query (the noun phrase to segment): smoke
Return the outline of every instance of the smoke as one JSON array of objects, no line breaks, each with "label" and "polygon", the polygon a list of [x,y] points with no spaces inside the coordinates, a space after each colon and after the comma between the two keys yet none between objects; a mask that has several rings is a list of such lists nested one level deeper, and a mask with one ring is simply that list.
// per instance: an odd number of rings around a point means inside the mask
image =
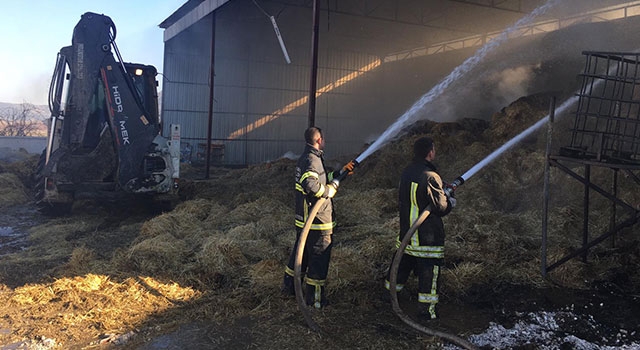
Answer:
[{"label": "smoke", "polygon": [[501,45],[509,40],[509,35],[520,27],[530,23],[536,18],[544,14],[556,4],[557,0],[548,0],[547,2],[519,20],[513,25],[501,32],[499,36],[491,40],[485,44],[456,68],[416,102],[393,124],[366,150],[356,159],[359,163],[391,139],[397,136],[403,128],[411,123],[421,119],[421,111],[432,102],[438,98],[453,85],[457,85],[473,71],[496,49]]},{"label": "smoke", "polygon": [[540,63],[533,65],[526,65],[512,68],[508,68],[493,74],[489,79],[489,83],[495,85],[497,94],[504,97],[507,101],[511,101],[519,97],[528,95],[531,82],[535,76],[534,70],[539,69],[541,65]]},{"label": "smoke", "polygon": [[503,60],[502,64],[483,67],[473,80],[460,83],[452,87],[449,93],[444,94],[430,105],[426,106],[422,115],[427,119],[439,122],[450,122],[459,120],[464,118],[487,119],[494,113],[518,98],[536,93],[536,86],[542,74],[541,63],[530,63],[511,66]]}]

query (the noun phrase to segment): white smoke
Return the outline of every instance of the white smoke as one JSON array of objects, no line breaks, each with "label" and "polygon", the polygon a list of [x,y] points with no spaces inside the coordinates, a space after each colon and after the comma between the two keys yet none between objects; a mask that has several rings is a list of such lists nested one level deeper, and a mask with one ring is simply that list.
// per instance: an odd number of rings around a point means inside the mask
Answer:
[{"label": "white smoke", "polygon": [[489,77],[489,83],[496,87],[496,93],[508,101],[514,100],[522,96],[528,95],[530,86],[535,76],[535,70],[540,68],[541,64],[538,64],[532,65],[526,65],[512,68],[508,68],[498,72],[496,72]]}]

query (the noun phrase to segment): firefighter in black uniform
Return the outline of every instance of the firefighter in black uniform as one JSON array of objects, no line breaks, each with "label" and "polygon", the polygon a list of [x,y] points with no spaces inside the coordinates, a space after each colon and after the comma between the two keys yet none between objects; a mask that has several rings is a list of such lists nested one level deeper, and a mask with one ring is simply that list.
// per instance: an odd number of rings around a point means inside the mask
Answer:
[{"label": "firefighter in black uniform", "polygon": [[[437,319],[436,307],[439,300],[438,287],[440,272],[444,257],[444,249],[445,235],[442,217],[449,213],[456,203],[456,199],[447,195],[444,190],[443,183],[432,162],[435,158],[435,148],[432,138],[423,137],[414,142],[414,160],[402,172],[399,188],[399,203],[400,233],[396,242],[396,248],[399,247],[404,236],[423,210],[430,205],[431,213],[414,234],[401,259],[397,275],[396,291],[402,290],[412,270],[418,278],[418,301],[421,306],[420,315],[428,319]],[[389,279],[391,274],[389,270],[385,283],[386,290],[390,287]]]},{"label": "firefighter in black uniform", "polygon": [[[323,153],[325,142],[321,129],[316,127],[310,127],[305,132],[306,147],[303,153],[297,161],[295,177],[295,200],[296,204],[295,215],[295,224],[297,232],[297,238],[290,255],[289,261],[285,269],[282,291],[286,294],[295,295],[294,282],[294,267],[299,238],[310,211],[317,200],[322,197],[327,198],[318,212],[313,222],[308,235],[303,254],[301,269],[304,280],[306,303],[319,309],[326,305],[325,288],[329,265],[332,246],[332,233],[335,226],[335,217],[332,200],[336,192],[336,188],[330,182],[333,178],[334,172],[327,173],[324,166]],[[334,175],[339,176],[342,171],[353,171],[353,163],[351,162]]]}]

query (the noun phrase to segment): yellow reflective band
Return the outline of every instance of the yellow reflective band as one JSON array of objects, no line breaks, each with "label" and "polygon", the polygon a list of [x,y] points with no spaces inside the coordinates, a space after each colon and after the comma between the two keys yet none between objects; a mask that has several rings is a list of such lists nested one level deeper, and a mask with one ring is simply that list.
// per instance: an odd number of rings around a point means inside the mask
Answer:
[{"label": "yellow reflective band", "polygon": [[418,296],[418,302],[425,303],[432,303],[434,304],[439,302],[439,298],[438,294],[431,294],[423,293],[419,293]]},{"label": "yellow reflective band", "polygon": [[444,246],[419,246],[415,248],[423,251],[434,252],[444,252]]},{"label": "yellow reflective band", "polygon": [[322,291],[321,286],[316,285],[315,287],[314,300],[314,306],[316,309],[320,309],[322,305],[321,302],[321,293]]},{"label": "yellow reflective band", "polygon": [[305,283],[314,286],[324,286],[326,281],[327,280],[321,280],[313,279],[306,277],[305,276],[304,281]]},{"label": "yellow reflective band", "polygon": [[[410,198],[411,203],[410,214],[410,222],[412,226],[418,218],[420,213],[417,200],[417,196],[418,184],[414,182],[411,183]],[[417,232],[411,237],[411,245],[419,245],[419,241]]]},{"label": "yellow reflective band", "polygon": [[[416,245],[407,245],[405,250],[405,254],[418,257],[425,258],[434,258],[439,259],[444,258],[444,246],[424,246]],[[401,242],[398,237],[396,240],[396,249],[400,247]]]},{"label": "yellow reflective band", "polygon": [[432,294],[435,294],[437,299],[437,281],[439,273],[439,266],[434,264],[433,269],[432,287],[431,290]]},{"label": "yellow reflective band", "polygon": [[320,183],[320,188],[318,192],[314,195],[319,198],[320,197],[324,194],[325,190],[325,186],[321,184]]},{"label": "yellow reflective band", "polygon": [[295,277],[295,271],[291,269],[287,266],[285,266],[285,274],[286,274],[292,277]]},{"label": "yellow reflective band", "polygon": [[305,196],[306,194],[306,193],[303,188],[299,183],[296,183],[295,185],[295,189],[300,192],[302,192]]},{"label": "yellow reflective band", "polygon": [[431,319],[433,319],[437,318],[437,316],[435,310],[435,303],[432,303],[429,308],[429,311]]},{"label": "yellow reflective band", "polygon": [[[336,222],[334,220],[334,222],[322,224],[312,224],[310,229],[313,230],[329,230],[335,227],[336,226]],[[303,228],[305,224],[305,222],[299,220],[295,220],[295,225],[296,227]]]},{"label": "yellow reflective band", "polygon": [[[404,287],[404,285],[402,284],[396,284],[396,292],[400,292]],[[387,280],[385,280],[385,288],[388,290],[390,290],[390,282]]]},{"label": "yellow reflective band", "polygon": [[319,175],[317,173],[309,171],[309,172],[304,173],[301,177],[299,181],[299,183],[301,183],[308,177],[312,177],[318,179],[319,179]]}]

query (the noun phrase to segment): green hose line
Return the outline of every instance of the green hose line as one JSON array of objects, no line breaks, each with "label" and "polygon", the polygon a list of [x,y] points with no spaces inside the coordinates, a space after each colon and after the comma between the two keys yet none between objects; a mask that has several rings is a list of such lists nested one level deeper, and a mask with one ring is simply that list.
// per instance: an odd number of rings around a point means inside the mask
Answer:
[{"label": "green hose line", "polygon": [[390,276],[389,280],[392,305],[393,310],[401,320],[416,330],[425,334],[442,338],[447,340],[466,349],[473,350],[479,349],[473,344],[455,335],[430,329],[414,321],[407,315],[403,312],[399,305],[396,288],[397,282],[397,276],[401,259],[407,246],[413,235],[424,221],[431,213],[431,206],[429,205],[420,215],[418,218],[408,230],[394,256],[390,270]]}]

